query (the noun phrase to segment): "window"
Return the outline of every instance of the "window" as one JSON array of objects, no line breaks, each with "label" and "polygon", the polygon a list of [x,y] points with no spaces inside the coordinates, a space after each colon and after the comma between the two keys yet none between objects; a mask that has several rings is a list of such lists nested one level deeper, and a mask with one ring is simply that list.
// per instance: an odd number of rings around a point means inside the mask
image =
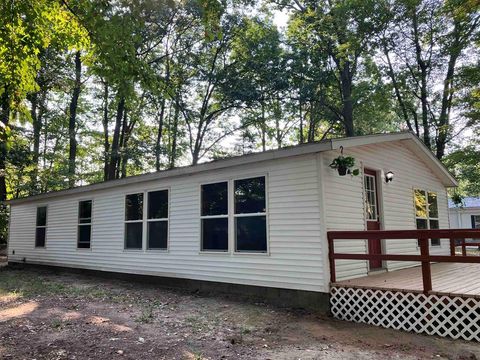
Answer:
[{"label": "window", "polygon": [[169,208],[168,199],[168,190],[163,190],[159,191],[148,192],[148,207],[147,230],[147,248],[150,249],[163,250],[167,249],[168,239],[168,212]]},{"label": "window", "polygon": [[234,208],[235,228],[235,250],[241,252],[245,251],[254,252],[267,252],[266,217],[265,177],[257,177],[255,178],[243,179],[234,181]]},{"label": "window", "polygon": [[45,206],[40,206],[42,207],[37,207],[36,218],[36,224],[35,243],[35,247],[45,247],[46,239],[46,235],[47,213],[47,207]]},{"label": "window", "polygon": [[[439,229],[439,222],[438,203],[437,194],[433,192],[428,192],[423,190],[415,189],[414,192],[415,209],[416,217],[416,225],[417,229]],[[431,239],[431,246],[440,246],[440,239]]]},{"label": "window", "polygon": [[143,193],[139,193],[135,194],[131,194],[126,196],[125,205],[125,243],[124,245],[125,249],[142,249],[143,229]]},{"label": "window", "polygon": [[79,201],[78,220],[78,227],[77,244],[77,248],[82,248],[89,249],[91,241],[91,231],[92,209],[92,200]]},{"label": "window", "polygon": [[365,196],[366,210],[366,220],[371,220],[378,221],[378,214],[376,194],[376,184],[375,177],[369,174],[365,174],[364,177]]},{"label": "window", "polygon": [[201,251],[228,251],[228,182],[222,182],[218,183],[201,185]]},{"label": "window", "polygon": [[480,229],[480,215],[471,215],[471,219],[472,229]]}]

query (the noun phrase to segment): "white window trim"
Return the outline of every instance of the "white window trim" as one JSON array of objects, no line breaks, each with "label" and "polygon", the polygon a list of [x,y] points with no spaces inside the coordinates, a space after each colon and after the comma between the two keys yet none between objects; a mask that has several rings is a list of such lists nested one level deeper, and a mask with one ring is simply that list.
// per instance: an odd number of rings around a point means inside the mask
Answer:
[{"label": "white window trim", "polygon": [[[231,203],[230,198],[231,187],[230,180],[222,180],[207,182],[199,184],[198,190],[199,198],[199,215],[200,221],[199,225],[200,237],[199,252],[202,254],[229,254],[231,246],[230,245],[230,221],[229,216]],[[215,215],[202,215],[202,187],[205,185],[217,184],[219,183],[227,183],[227,214]],[[227,244],[227,250],[213,250],[209,249],[205,250],[203,248],[203,220],[207,219],[220,219],[223,218],[227,218],[228,220],[227,237],[228,235]]]},{"label": "white window trim", "polygon": [[[234,239],[233,248],[234,254],[239,255],[269,255],[269,232],[268,201],[268,179],[267,174],[261,174],[263,175],[250,176],[232,179],[232,208],[233,220],[232,224],[233,232],[233,241]],[[247,179],[256,178],[259,177],[264,177],[265,181],[265,212],[257,213],[253,213],[235,214],[235,193],[234,184],[236,180],[242,180]],[[266,240],[266,251],[249,250],[245,250],[241,251],[237,250],[236,218],[243,217],[253,217],[256,216],[265,216]]]},{"label": "white window trim", "polygon": [[[150,252],[168,252],[170,244],[170,215],[171,193],[170,188],[162,188],[158,189],[154,189],[145,191],[145,196],[146,201],[144,201],[145,209],[144,216],[145,220],[144,233],[145,240],[144,242],[142,238],[142,244],[145,242],[145,251]],[[149,194],[153,192],[157,192],[160,191],[167,191],[167,218],[157,218],[149,219],[148,216]],[[148,227],[148,223],[153,222],[159,222],[163,221],[167,222],[167,244],[166,248],[149,248]]]},{"label": "white window trim", "polygon": [[[145,223],[144,223],[146,207],[145,191],[138,191],[135,192],[124,194],[123,217],[124,224],[123,229],[124,232],[123,237],[123,251],[128,252],[143,252],[145,248]],[[136,220],[126,220],[126,200],[129,195],[136,195],[141,193],[143,197],[142,219]],[[140,248],[126,248],[126,235],[127,233],[126,228],[128,223],[142,223],[142,244]]]},{"label": "white window trim", "polygon": [[364,214],[365,218],[365,222],[366,221],[378,222],[380,220],[379,217],[379,202],[377,196],[377,190],[378,192],[377,185],[376,177],[375,175],[367,174],[363,172],[364,178],[366,177],[373,178],[373,183],[374,189],[373,194],[374,192],[375,208],[376,218],[374,219],[368,219],[367,212],[367,202],[368,196],[366,186],[366,182],[364,181],[364,186],[365,205],[364,203],[365,209]]},{"label": "white window trim", "polygon": [[[438,206],[438,192],[431,190],[427,190],[420,188],[413,188],[413,203],[414,207],[415,223],[415,227],[417,227],[416,224],[417,219],[426,220],[427,224],[427,229],[430,229],[430,220],[438,221],[439,226],[440,228],[440,221],[439,217],[435,218],[436,217],[430,217],[430,210],[428,204],[428,193],[432,193],[436,194],[437,198],[437,208],[438,214],[440,210]],[[426,200],[426,204],[427,216],[426,218],[417,216],[415,198],[415,191],[421,191],[424,193]],[[442,246],[442,242],[440,238],[439,245],[433,245],[432,243],[432,239],[430,239],[429,243],[430,247],[439,248],[443,247]],[[419,248],[418,244],[418,240],[417,243],[417,248]]]},{"label": "white window trim", "polygon": [[[199,183],[198,189],[199,199],[199,228],[200,232],[199,239],[199,254],[212,255],[249,256],[270,256],[270,242],[269,219],[269,200],[268,173],[253,173],[236,177]],[[235,203],[234,184],[235,180],[240,180],[253,178],[258,177],[265,177],[265,203],[266,211],[263,213],[235,214]],[[236,251],[236,236],[235,217],[249,217],[251,216],[265,216],[266,220],[266,251]],[[202,206],[201,190],[203,185],[213,184],[227,182],[228,193],[227,197],[228,201],[228,214],[207,216],[201,216]],[[228,250],[202,250],[203,239],[202,222],[204,218],[228,218]]]},{"label": "white window trim", "polygon": [[[81,251],[91,251],[92,247],[93,222],[93,214],[94,200],[92,199],[79,199],[77,205],[77,223],[76,246],[76,250]],[[90,225],[90,244],[89,248],[81,248],[77,245],[79,245],[79,228],[80,226],[84,226],[86,225]],[[91,213],[90,222],[88,223],[80,223],[80,202],[91,201]]]},{"label": "white window trim", "polygon": [[[140,191],[124,193],[123,196],[123,219],[124,224],[123,229],[123,252],[132,252],[155,253],[168,253],[170,250],[170,221],[171,199],[171,187],[159,187],[161,188],[144,189]],[[168,218],[156,219],[148,219],[148,193],[158,191],[167,191],[168,197]],[[148,221],[167,221],[167,248],[163,249],[148,249]],[[142,219],[138,220],[125,220],[126,212],[126,199],[128,195],[134,195],[136,194],[143,194],[143,198]],[[126,248],[126,223],[142,223],[142,248]]]},{"label": "white window trim", "polygon": [[[48,205],[38,205],[35,209],[35,225],[34,244],[34,249],[46,249],[47,245],[48,222],[49,214],[49,210]],[[38,208],[42,208],[43,207],[47,208],[46,209],[46,218],[45,225],[43,226],[38,226],[36,225],[37,221]],[[36,238],[36,232],[37,228],[43,228],[45,229],[45,233],[44,246],[37,246],[36,243],[37,243]]]}]

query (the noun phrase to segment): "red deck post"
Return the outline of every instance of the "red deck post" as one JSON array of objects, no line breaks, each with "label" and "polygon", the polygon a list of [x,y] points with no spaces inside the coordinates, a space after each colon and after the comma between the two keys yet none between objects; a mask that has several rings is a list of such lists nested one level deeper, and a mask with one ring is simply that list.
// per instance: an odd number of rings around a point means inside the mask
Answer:
[{"label": "red deck post", "polygon": [[422,258],[421,265],[422,263],[422,273],[424,293],[427,294],[432,290],[432,285],[431,272],[429,254],[429,249],[428,238],[420,238],[420,250]]},{"label": "red deck post", "polygon": [[465,239],[462,239],[462,254],[463,256],[467,256],[466,247]]},{"label": "red deck post", "polygon": [[334,241],[333,237],[329,234],[327,234],[329,251],[329,255],[330,275],[330,282],[335,284],[336,280],[335,264],[334,251]]},{"label": "red deck post", "polygon": [[455,256],[455,240],[454,238],[450,238],[450,254],[451,256]]}]

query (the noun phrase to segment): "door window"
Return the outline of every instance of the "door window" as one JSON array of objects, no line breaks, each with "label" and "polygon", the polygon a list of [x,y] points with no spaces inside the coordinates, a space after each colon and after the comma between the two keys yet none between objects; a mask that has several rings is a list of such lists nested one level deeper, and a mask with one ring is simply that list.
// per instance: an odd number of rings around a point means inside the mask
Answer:
[{"label": "door window", "polygon": [[364,177],[365,199],[365,203],[366,217],[367,221],[378,221],[378,210],[377,201],[376,186],[375,175],[365,174]]}]

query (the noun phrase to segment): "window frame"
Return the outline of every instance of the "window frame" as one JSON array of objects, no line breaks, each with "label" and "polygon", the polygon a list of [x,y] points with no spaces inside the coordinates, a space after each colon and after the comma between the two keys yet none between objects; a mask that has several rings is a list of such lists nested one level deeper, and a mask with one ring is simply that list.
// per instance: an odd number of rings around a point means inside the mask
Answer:
[{"label": "window frame", "polygon": [[[132,252],[130,251],[137,252],[143,252],[145,248],[145,221],[144,223],[146,207],[145,194],[145,189],[140,191],[136,191],[123,194],[123,202],[124,200],[123,209],[123,251]],[[142,218],[139,220],[126,220],[126,200],[129,195],[136,195],[141,193],[143,197],[142,212]],[[142,223],[142,244],[140,248],[126,248],[126,240],[127,233],[126,229],[128,223]]]},{"label": "window frame", "polygon": [[[366,172],[364,170],[363,174],[364,178],[364,182],[363,187],[364,188],[365,200],[364,204],[365,208],[364,213],[365,221],[379,222],[380,220],[379,208],[379,204],[377,184],[377,179],[376,175],[364,173]],[[374,219],[369,219],[368,216],[368,192],[372,192],[373,193],[374,197],[374,205],[376,218]],[[369,178],[373,179],[372,183],[374,188],[373,191],[371,190],[367,190],[367,183],[365,182],[365,178]]]},{"label": "window frame", "polygon": [[[80,251],[91,251],[92,247],[92,243],[93,217],[94,203],[94,199],[92,198],[84,199],[79,199],[77,203],[78,204],[77,209],[77,236],[76,249]],[[77,245],[79,245],[79,237],[80,235],[79,226],[90,225],[90,246],[87,248],[81,248]],[[80,223],[80,202],[91,201],[91,213],[90,222],[88,223]]]},{"label": "window frame", "polygon": [[[41,205],[37,205],[35,208],[35,226],[34,245],[34,249],[46,249],[47,243],[48,224],[49,214],[49,208],[47,204],[43,204]],[[46,210],[45,225],[41,226],[37,226],[37,219],[38,209],[44,207]],[[36,239],[37,228],[44,228],[45,230],[45,234],[44,245],[42,246],[37,246],[37,237]]]},{"label": "window frame", "polygon": [[[427,225],[427,229],[431,229],[430,224],[430,220],[437,221],[440,229],[440,217],[439,219],[440,212],[438,198],[438,193],[437,191],[422,189],[424,188],[413,188],[413,201],[415,220],[415,228],[418,229],[417,224],[418,219],[422,220],[426,220]],[[426,200],[426,211],[427,217],[418,217],[417,212],[415,198],[415,192],[417,191],[423,192]],[[436,195],[437,207],[437,213],[438,211],[437,217],[430,217],[430,210],[428,196],[429,193],[433,193]],[[438,248],[442,248],[442,242],[439,238],[439,244],[433,244],[434,239],[430,239],[429,243],[430,247]],[[417,242],[417,248],[419,248],[418,240]]]},{"label": "window frame", "polygon": [[[230,198],[231,186],[231,179],[227,179],[225,180],[216,180],[207,182],[203,182],[199,184],[198,188],[199,200],[199,237],[200,235],[199,252],[202,254],[230,254],[230,230],[231,226],[230,221],[230,210],[231,202]],[[205,185],[218,184],[221,183],[227,183],[227,214],[217,215],[202,215],[202,187]],[[227,218],[227,250],[213,250],[209,249],[205,250],[203,248],[203,219],[219,219],[222,218]]]},{"label": "window frame", "polygon": [[[198,208],[199,220],[199,254],[212,255],[248,256],[270,256],[270,237],[269,214],[269,178],[268,173],[261,172],[263,173],[251,173],[243,175],[237,177],[223,178],[216,180],[201,182],[198,185],[198,194],[199,204]],[[265,216],[266,226],[266,251],[236,251],[235,207],[234,184],[235,180],[243,180],[258,177],[265,177],[265,213],[254,213],[258,216]],[[202,222],[202,218],[214,218],[217,217],[228,217],[228,248],[226,251],[210,250],[202,250],[203,239]],[[227,206],[228,214],[224,215],[202,216],[202,201],[201,197],[202,185],[213,184],[227,182],[227,188],[228,192],[227,196],[228,202]],[[252,216],[252,214],[237,214],[240,216]]]},{"label": "window frame", "polygon": [[[144,247],[146,252],[168,252],[170,245],[170,214],[171,196],[171,192],[169,186],[164,188],[158,188],[146,190],[144,196],[144,210],[143,217],[145,221],[145,224],[143,228],[142,241],[142,250]],[[167,218],[160,218],[148,219],[149,193],[154,192],[158,192],[161,191],[167,191]],[[151,222],[156,222],[165,221],[167,222],[167,244],[166,248],[155,248],[151,249],[149,248],[148,225]]]},{"label": "window frame", "polygon": [[[233,230],[232,228],[233,236],[233,254],[269,254],[269,232],[268,201],[268,179],[266,175],[257,175],[255,176],[249,176],[238,178],[232,179],[232,200]],[[265,181],[265,212],[259,213],[247,213],[235,214],[235,181],[241,180],[245,180],[255,178],[259,178],[263,177]],[[242,217],[256,217],[258,216],[264,216],[266,224],[265,223],[266,233],[266,247],[265,251],[249,250],[237,250],[237,234],[236,219]]]}]

